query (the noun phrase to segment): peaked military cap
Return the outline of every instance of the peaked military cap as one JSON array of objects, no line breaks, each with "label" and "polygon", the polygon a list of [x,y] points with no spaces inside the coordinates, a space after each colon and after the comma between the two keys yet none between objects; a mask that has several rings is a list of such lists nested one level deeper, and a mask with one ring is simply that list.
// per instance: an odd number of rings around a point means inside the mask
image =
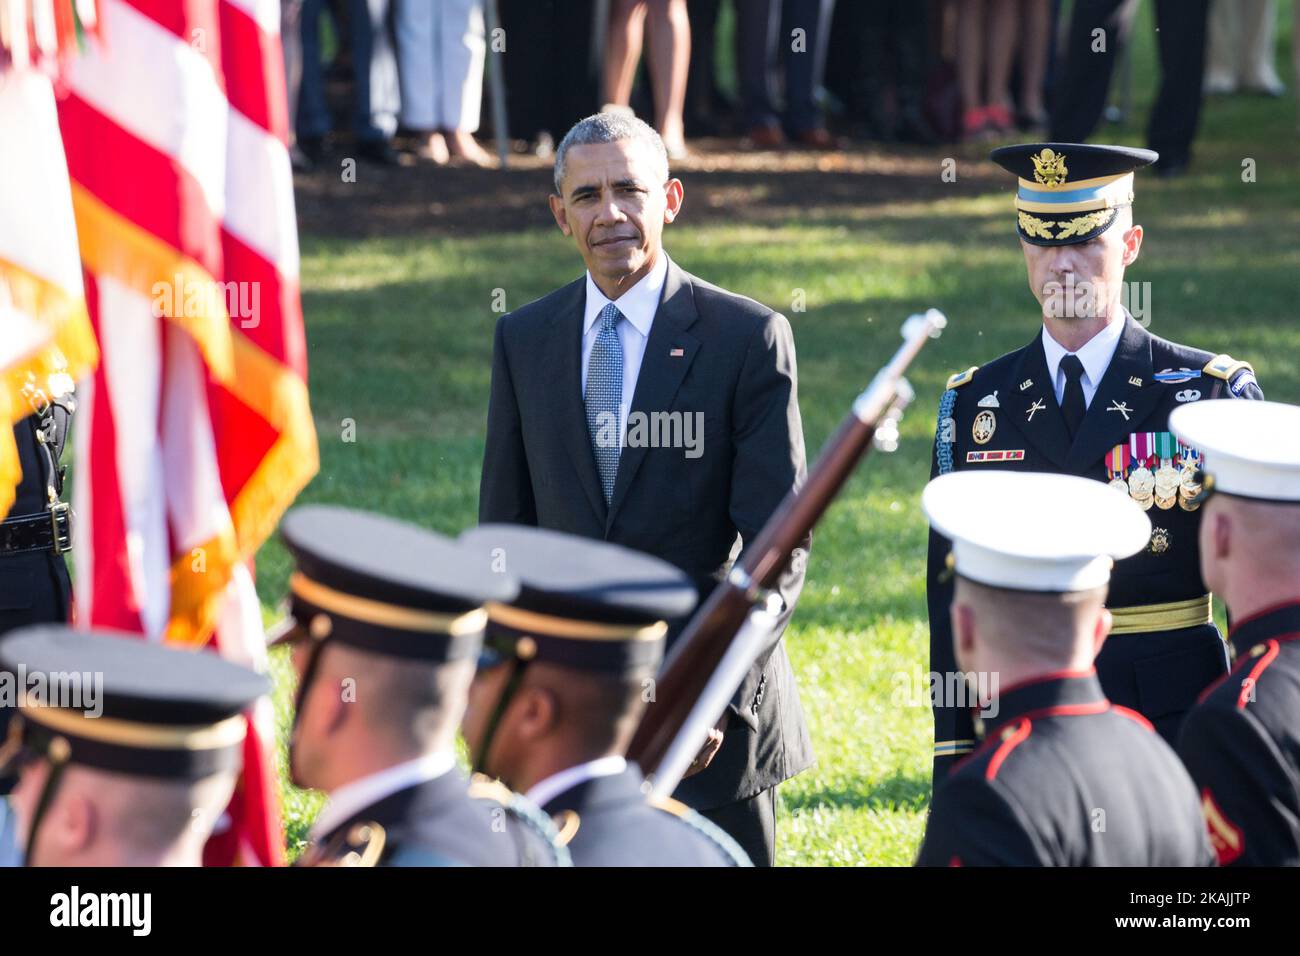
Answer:
[{"label": "peaked military cap", "polygon": [[11,739],[4,749],[40,755],[58,764],[75,764],[124,774],[194,780],[240,767],[247,726],[242,711],[271,689],[265,677],[209,652],[172,646],[112,632],[79,632],[62,625],[42,625],[16,630],[0,641],[0,668],[17,676],[24,695],[10,729]]},{"label": "peaked military cap", "polygon": [[271,643],[307,636],[317,641],[332,640],[369,652],[439,663],[478,656],[487,617],[483,604],[511,600],[519,589],[514,576],[467,559],[465,549],[453,540],[402,521],[339,506],[306,506],[293,509],[282,522],[281,533],[298,566],[290,580],[290,619]]},{"label": "peaked military cap", "polygon": [[694,608],[698,595],[688,576],[670,563],[618,545],[553,531],[515,525],[489,524],[466,531],[459,540],[475,550],[482,565],[501,563],[520,579],[520,593],[513,601],[489,603],[488,650],[526,660],[542,660],[564,666],[622,674],[657,666],[662,658],[668,620],[685,616]]},{"label": "peaked military cap", "polygon": [[955,572],[977,583],[1014,590],[1061,593],[1087,590],[1107,584],[1114,561],[1129,556],[1144,548],[1152,532],[1149,518],[1131,498],[1099,482],[1071,475],[1000,471],[976,472],[960,471],[933,479],[923,491],[922,506],[934,528],[952,541]]},{"label": "peaked military cap", "polygon": [[1114,223],[1118,209],[1132,204],[1134,197],[1134,171],[1157,161],[1159,155],[1152,150],[1117,146],[1062,143],[1036,143],[1000,147],[989,155],[993,161],[1019,178],[1015,204],[1019,234],[1027,243],[1043,246],[1066,245],[1085,242],[1102,233]]},{"label": "peaked military cap", "polygon": [[1170,415],[1169,428],[1180,439],[1202,451],[1203,491],[1211,494],[1216,492],[1273,503],[1300,504],[1300,407],[1276,402],[1218,400],[1180,406]]}]

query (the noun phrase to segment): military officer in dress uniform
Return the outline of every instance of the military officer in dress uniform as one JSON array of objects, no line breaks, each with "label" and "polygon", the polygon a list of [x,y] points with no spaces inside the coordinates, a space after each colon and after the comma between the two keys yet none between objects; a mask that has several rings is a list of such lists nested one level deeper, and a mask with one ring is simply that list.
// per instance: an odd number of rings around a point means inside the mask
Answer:
[{"label": "military officer in dress uniform", "polygon": [[28,866],[201,866],[203,847],[233,794],[242,759],[247,724],[243,712],[270,690],[266,678],[213,654],[183,650],[111,632],[80,633],[60,625],[38,625],[12,632],[0,641],[0,667],[26,676],[22,689],[26,695],[14,714],[0,759],[19,777],[12,799]]},{"label": "military officer in dress uniform", "polygon": [[549,819],[527,801],[496,786],[468,781],[456,767],[455,740],[486,624],[485,602],[511,599],[519,587],[514,577],[476,566],[453,541],[402,522],[341,507],[309,506],[291,510],[282,524],[282,535],[298,566],[290,579],[290,614],[271,643],[291,642],[298,681],[290,754],[291,777],[297,785],[325,791],[329,797],[314,824],[303,862],[310,864],[545,866],[569,863]]},{"label": "military officer in dress uniform", "polygon": [[488,604],[489,624],[484,653],[471,692],[463,730],[477,766],[525,793],[554,818],[577,866],[747,866],[751,864],[738,844],[719,827],[675,800],[648,800],[644,778],[624,755],[653,690],[653,679],[663,656],[668,619],[686,616],[697,602],[691,579],[669,563],[618,545],[530,527],[488,524],[464,533],[460,541],[477,552],[481,566],[503,568],[521,578],[521,591],[513,601]]},{"label": "military officer in dress uniform", "polygon": [[1104,606],[1112,564],[1147,545],[1151,522],[1130,498],[1088,479],[1065,475],[992,471],[941,476],[927,485],[921,502],[933,526],[953,542],[954,599],[950,612],[956,660],[976,697],[982,741],[937,787],[918,861],[919,865],[1116,866],[1213,865],[1193,783],[1173,751],[1142,716],[1108,700],[1092,664],[1109,630],[1111,615]]},{"label": "military officer in dress uniform", "polygon": [[1185,719],[1178,750],[1198,787],[1207,827],[1220,864],[1300,866],[1300,408],[1290,404],[1221,402],[1178,409],[1169,422],[1177,437],[1202,451],[1204,472],[1200,560],[1205,581],[1222,597],[1233,617],[1229,638],[1236,662],[1230,674],[1207,692]]},{"label": "military officer in dress uniform", "polygon": [[[1183,404],[1228,397],[1262,398],[1250,364],[1180,345],[1149,334],[1121,305],[1124,271],[1138,257],[1144,231],[1132,218],[1134,170],[1153,162],[1157,154],[1141,149],[1054,143],[1004,147],[991,153],[994,161],[1019,177],[1015,214],[1031,287],[1041,307],[1042,325],[1027,345],[988,364],[952,375],[940,403],[931,477],[961,470],[1046,471],[1084,476],[1124,490],[1152,519],[1148,545],[1116,567],[1108,595],[1115,626],[1096,667],[1109,698],[1143,714],[1173,744],[1183,716],[1204,688],[1227,669],[1224,644],[1211,619],[1211,600],[1197,566],[1196,450],[1182,446],[1167,428],[1168,413]],[[939,532],[931,532],[927,583],[931,630],[931,672],[942,676],[953,668],[948,615],[952,589],[940,579],[950,547]],[[935,700],[935,783],[974,745],[970,714],[937,696]],[[1061,509],[1077,509],[1077,502],[1062,499]]]},{"label": "military officer in dress uniform", "polygon": [[[64,555],[71,547],[70,510],[61,499],[65,469],[60,463],[75,406],[72,379],[64,372],[49,374],[43,387],[33,379],[21,390],[32,413],[12,426],[22,474],[12,506],[0,525],[0,634],[30,624],[67,621],[71,587]],[[0,865],[17,860],[5,797],[15,781],[0,774]],[[0,741],[4,736],[11,710],[0,706]]]}]

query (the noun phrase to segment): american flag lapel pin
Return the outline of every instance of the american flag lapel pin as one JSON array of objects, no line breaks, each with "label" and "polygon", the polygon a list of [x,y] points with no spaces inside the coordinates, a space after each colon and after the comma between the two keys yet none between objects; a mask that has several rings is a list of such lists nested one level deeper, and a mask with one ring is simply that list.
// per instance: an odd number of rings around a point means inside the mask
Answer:
[{"label": "american flag lapel pin", "polygon": [[684,348],[679,347],[675,347],[670,349],[669,356],[675,358],[684,357]]}]

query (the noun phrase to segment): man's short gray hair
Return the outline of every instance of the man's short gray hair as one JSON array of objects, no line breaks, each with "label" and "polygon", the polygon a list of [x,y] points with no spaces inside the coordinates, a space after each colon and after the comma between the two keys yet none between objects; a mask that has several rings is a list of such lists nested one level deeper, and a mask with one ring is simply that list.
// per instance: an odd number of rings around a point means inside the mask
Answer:
[{"label": "man's short gray hair", "polygon": [[556,194],[563,195],[562,190],[567,152],[573,146],[595,145],[627,140],[641,141],[649,146],[661,173],[660,179],[663,184],[669,180],[669,167],[667,151],[659,134],[649,125],[630,113],[616,112],[607,112],[590,115],[576,123],[565,135],[557,148],[554,167],[554,185]]}]

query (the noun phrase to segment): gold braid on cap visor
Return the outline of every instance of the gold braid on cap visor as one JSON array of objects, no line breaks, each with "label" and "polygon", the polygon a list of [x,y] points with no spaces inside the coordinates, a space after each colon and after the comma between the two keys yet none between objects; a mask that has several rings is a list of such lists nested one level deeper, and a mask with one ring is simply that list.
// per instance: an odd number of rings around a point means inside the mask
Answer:
[{"label": "gold braid on cap visor", "polygon": [[214,724],[173,726],[141,723],[113,718],[91,717],[77,711],[50,707],[36,702],[29,696],[22,709],[27,719],[48,729],[87,740],[120,745],[132,748],[145,749],[197,751],[216,750],[239,745],[246,737],[247,721],[240,713]]},{"label": "gold braid on cap visor", "polygon": [[300,572],[295,572],[290,578],[290,589],[292,593],[321,610],[364,623],[401,630],[428,632],[459,636],[484,630],[488,616],[482,607],[460,614],[441,613],[416,609],[344,593],[307,577]]},{"label": "gold braid on cap visor", "polygon": [[668,627],[666,622],[660,621],[644,626],[608,624],[579,619],[565,618],[526,610],[490,601],[485,607],[490,620],[515,630],[548,636],[572,639],[628,641],[648,641],[659,640],[666,635]]}]

